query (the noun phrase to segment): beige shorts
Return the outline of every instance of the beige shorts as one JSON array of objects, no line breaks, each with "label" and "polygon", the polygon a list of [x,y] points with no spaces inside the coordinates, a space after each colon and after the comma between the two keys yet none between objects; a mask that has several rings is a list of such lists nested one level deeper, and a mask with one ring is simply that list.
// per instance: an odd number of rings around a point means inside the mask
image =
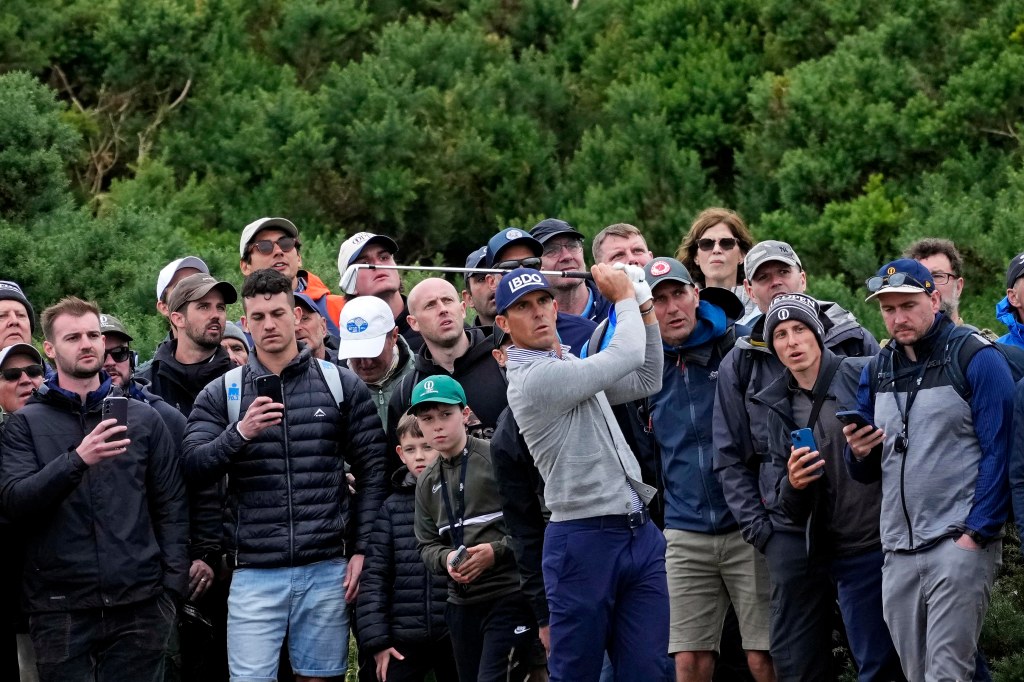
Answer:
[{"label": "beige shorts", "polygon": [[730,601],[736,610],[744,651],[767,651],[769,647],[769,615],[770,587],[767,566],[763,555],[742,539],[740,531],[717,535],[666,529],[665,534],[667,540],[666,561],[670,606],[670,623],[669,654],[684,651],[719,651],[723,624]]}]

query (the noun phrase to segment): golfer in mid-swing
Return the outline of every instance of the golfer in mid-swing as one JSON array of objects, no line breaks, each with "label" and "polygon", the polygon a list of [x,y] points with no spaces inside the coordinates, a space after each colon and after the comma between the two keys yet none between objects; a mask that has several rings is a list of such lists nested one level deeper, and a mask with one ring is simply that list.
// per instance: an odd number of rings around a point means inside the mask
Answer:
[{"label": "golfer in mid-swing", "polygon": [[601,293],[616,304],[617,328],[609,347],[584,360],[573,357],[559,341],[555,329],[557,306],[546,278],[535,271],[521,268],[504,275],[496,291],[497,325],[511,336],[513,344],[508,350],[508,402],[545,483],[545,501],[551,512],[543,549],[543,573],[550,614],[549,626],[540,631],[548,651],[551,682],[599,680],[605,649],[610,653],[617,682],[663,680],[668,642],[668,607],[664,536],[649,520],[647,506],[656,490],[641,481],[640,468],[613,416],[610,405],[640,398],[660,391],[663,354],[650,288],[640,267],[600,265],[590,270]]}]

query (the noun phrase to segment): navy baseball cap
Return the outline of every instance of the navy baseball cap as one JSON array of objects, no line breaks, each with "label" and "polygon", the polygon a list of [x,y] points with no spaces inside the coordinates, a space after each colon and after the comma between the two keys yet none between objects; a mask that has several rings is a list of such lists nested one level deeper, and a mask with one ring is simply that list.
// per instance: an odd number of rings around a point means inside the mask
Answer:
[{"label": "navy baseball cap", "polygon": [[[478,268],[487,264],[487,246],[482,246],[471,253],[467,258],[465,266],[467,268]],[[473,273],[465,273],[467,277]]]},{"label": "navy baseball cap", "polygon": [[1009,289],[1013,287],[1017,280],[1024,275],[1024,252],[1011,259],[1007,267],[1006,288]]},{"label": "navy baseball cap", "polygon": [[298,292],[293,293],[296,304],[318,314],[322,315],[322,312],[315,302],[306,294]]},{"label": "navy baseball cap", "polygon": [[923,264],[916,260],[904,258],[895,260],[881,267],[875,276],[867,280],[866,284],[870,294],[866,302],[882,294],[893,293],[924,293],[929,295],[935,291],[935,285],[931,273]]},{"label": "navy baseball cap", "polygon": [[568,223],[562,220],[554,218],[548,218],[539,222],[530,230],[530,234],[542,244],[546,244],[547,241],[554,237],[561,235],[569,235],[584,241],[585,236],[574,228]]},{"label": "navy baseball cap", "polygon": [[534,291],[545,291],[554,294],[546,277],[536,270],[528,268],[518,268],[509,272],[503,276],[496,290],[495,295],[496,310],[498,314],[504,314],[508,307],[523,296]]},{"label": "navy baseball cap", "polygon": [[499,261],[499,257],[502,250],[515,244],[523,244],[529,248],[535,257],[540,257],[543,252],[543,244],[529,233],[518,228],[507,228],[494,235],[489,241],[487,247],[487,266],[492,266]]}]

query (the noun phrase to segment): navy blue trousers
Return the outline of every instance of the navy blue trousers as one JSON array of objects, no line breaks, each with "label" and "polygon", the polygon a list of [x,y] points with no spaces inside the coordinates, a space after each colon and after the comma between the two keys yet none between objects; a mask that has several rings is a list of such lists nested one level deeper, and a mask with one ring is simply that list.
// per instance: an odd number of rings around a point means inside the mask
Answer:
[{"label": "navy blue trousers", "polygon": [[899,659],[883,617],[882,606],[882,572],[883,552],[879,548],[856,555],[832,559],[830,568],[836,587],[840,607],[850,649],[857,667],[859,682],[886,682],[905,679],[901,669]]},{"label": "navy blue trousers", "polygon": [[651,522],[635,528],[595,528],[589,518],[578,521],[552,522],[546,528],[542,564],[550,617],[551,652],[548,664],[551,682],[595,682],[599,680],[606,649],[612,662],[616,682],[654,682],[667,679],[664,664],[668,647],[669,612],[665,560],[665,540],[661,531]]}]

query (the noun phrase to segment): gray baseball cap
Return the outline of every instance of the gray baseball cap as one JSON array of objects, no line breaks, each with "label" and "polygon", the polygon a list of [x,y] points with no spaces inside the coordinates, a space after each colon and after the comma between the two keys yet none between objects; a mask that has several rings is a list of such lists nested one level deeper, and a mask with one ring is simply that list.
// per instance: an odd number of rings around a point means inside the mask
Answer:
[{"label": "gray baseball cap", "polygon": [[802,264],[797,254],[788,243],[775,240],[766,240],[754,245],[744,258],[744,272],[747,279],[751,279],[761,265],[767,262],[776,261],[802,269]]}]

